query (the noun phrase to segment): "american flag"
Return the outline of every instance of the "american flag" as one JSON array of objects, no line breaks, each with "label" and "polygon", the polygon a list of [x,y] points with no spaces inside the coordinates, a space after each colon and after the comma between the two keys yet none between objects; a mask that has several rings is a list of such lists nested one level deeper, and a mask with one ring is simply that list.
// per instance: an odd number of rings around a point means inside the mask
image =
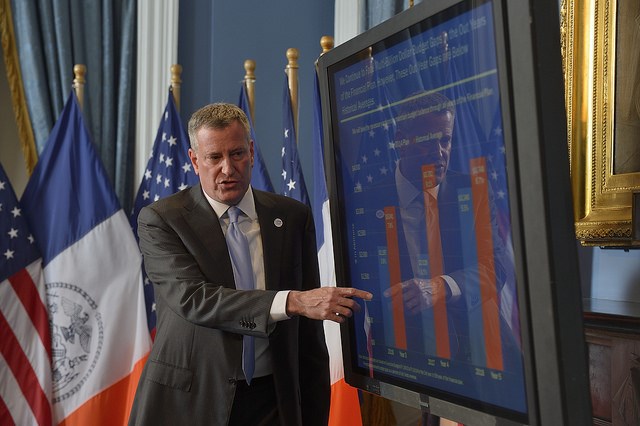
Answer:
[{"label": "american flag", "polygon": [[[190,145],[188,136],[183,126],[175,105],[172,92],[170,88],[167,102],[147,166],[141,183],[138,190],[130,218],[132,228],[137,239],[137,217],[142,208],[153,202],[198,183],[198,178],[194,171],[188,154],[188,150]],[[144,273],[144,288],[147,313],[147,320],[150,333],[154,337],[156,324],[155,301],[152,284]]]},{"label": "american flag", "polygon": [[282,181],[281,194],[293,198],[310,206],[310,202],[304,179],[298,154],[296,131],[294,124],[290,93],[288,85],[288,79],[285,73],[283,96],[283,135],[282,158]]},{"label": "american flag", "polygon": [[244,81],[241,86],[241,89],[238,106],[244,111],[248,119],[250,127],[250,136],[254,143],[254,164],[251,179],[251,184],[253,188],[269,192],[274,192],[273,186],[263,159],[262,154],[257,142],[252,121],[246,89]]},{"label": "american flag", "polygon": [[29,424],[52,425],[51,396],[51,341],[45,289],[42,273],[41,256],[35,244],[15,194],[1,165],[0,168],[0,349],[0,424]]}]

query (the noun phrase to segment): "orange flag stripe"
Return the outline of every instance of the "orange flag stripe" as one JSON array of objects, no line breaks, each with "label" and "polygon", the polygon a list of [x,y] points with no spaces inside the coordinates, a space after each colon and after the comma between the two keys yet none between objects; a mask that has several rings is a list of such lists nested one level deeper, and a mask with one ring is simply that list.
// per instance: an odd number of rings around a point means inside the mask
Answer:
[{"label": "orange flag stripe", "polygon": [[66,426],[83,426],[87,425],[98,426],[103,426],[126,425],[128,421],[129,416],[138,383],[148,355],[147,355],[135,364],[131,373],[114,384],[105,389],[86,402],[63,420],[59,425]]},{"label": "orange flag stripe", "polygon": [[328,426],[342,426],[346,425],[355,426],[362,426],[362,420],[360,406],[360,402],[358,396],[357,389],[346,383],[343,378],[331,385],[331,400]]}]

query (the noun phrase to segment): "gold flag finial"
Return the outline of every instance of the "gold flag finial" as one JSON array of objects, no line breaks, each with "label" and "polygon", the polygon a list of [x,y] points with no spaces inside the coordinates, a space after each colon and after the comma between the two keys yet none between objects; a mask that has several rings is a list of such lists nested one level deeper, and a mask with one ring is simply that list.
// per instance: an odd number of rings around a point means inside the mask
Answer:
[{"label": "gold flag finial", "polygon": [[252,122],[255,126],[255,83],[256,79],[255,75],[256,63],[253,59],[246,59],[244,62],[244,68],[246,73],[244,78],[244,82],[246,89],[249,107]]},{"label": "gold flag finial", "polygon": [[74,73],[73,88],[75,91],[78,102],[81,109],[83,109],[84,97],[84,87],[86,83],[85,77],[87,68],[84,64],[76,64],[73,69]]},{"label": "gold flag finial", "polygon": [[178,64],[174,64],[170,66],[171,78],[171,83],[172,93],[174,100],[175,105],[177,110],[180,111],[180,94],[182,79],[181,81],[182,66]]},{"label": "gold flag finial", "polygon": [[333,37],[326,35],[321,37],[320,44],[322,48],[322,53],[325,53],[330,50],[334,47],[334,41]]},{"label": "gold flag finial", "polygon": [[286,52],[286,56],[288,60],[288,63],[285,70],[288,76],[288,82],[290,93],[293,118],[294,130],[296,133],[296,142],[297,140],[298,118],[298,65],[299,51],[295,48],[289,48]]}]

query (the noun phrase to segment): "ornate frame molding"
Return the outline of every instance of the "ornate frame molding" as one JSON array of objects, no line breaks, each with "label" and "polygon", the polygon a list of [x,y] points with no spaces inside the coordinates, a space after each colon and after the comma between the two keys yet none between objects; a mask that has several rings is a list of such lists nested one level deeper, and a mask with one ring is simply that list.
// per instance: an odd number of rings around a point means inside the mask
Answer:
[{"label": "ornate frame molding", "polygon": [[616,142],[616,95],[616,83],[627,76],[617,74],[616,50],[618,43],[617,15],[619,3],[632,0],[563,0],[561,7],[561,19],[562,51],[565,81],[565,98],[567,113],[568,135],[576,236],[585,245],[612,246],[627,247],[640,245],[633,232],[632,201],[634,191],[640,191],[640,171],[628,173],[614,173],[613,156]]}]

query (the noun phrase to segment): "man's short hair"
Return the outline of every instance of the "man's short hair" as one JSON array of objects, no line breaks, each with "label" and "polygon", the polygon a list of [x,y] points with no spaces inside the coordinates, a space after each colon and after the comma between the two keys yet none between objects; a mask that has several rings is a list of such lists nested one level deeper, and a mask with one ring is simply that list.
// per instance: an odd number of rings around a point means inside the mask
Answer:
[{"label": "man's short hair", "polygon": [[224,129],[237,120],[244,128],[247,142],[250,142],[250,128],[248,119],[244,111],[235,105],[227,103],[212,103],[201,108],[193,113],[188,123],[188,131],[191,148],[197,151],[198,144],[196,136],[197,132],[202,128],[217,129]]}]

